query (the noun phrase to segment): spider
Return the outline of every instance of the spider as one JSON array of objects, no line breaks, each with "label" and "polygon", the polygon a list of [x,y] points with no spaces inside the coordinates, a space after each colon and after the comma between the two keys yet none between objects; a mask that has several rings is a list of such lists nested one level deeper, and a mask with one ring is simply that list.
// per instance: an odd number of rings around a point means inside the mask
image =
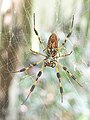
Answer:
[{"label": "spider", "polygon": [[58,38],[56,34],[57,33],[52,33],[49,38],[46,48],[44,47],[43,42],[42,42],[37,30],[36,31],[35,22],[35,12],[33,15],[34,27],[34,31],[36,35],[37,36],[40,43],[43,49],[43,51],[47,54],[45,55],[39,52],[34,51],[31,49],[30,49],[32,53],[40,55],[41,55],[45,58],[42,60],[41,60],[38,62],[31,64],[28,65],[28,66],[17,71],[14,71],[14,73],[19,72],[23,72],[41,63],[43,63],[41,68],[37,75],[37,76],[32,86],[31,87],[30,91],[28,95],[25,100],[24,100],[22,104],[24,104],[31,94],[35,88],[35,87],[37,84],[38,80],[42,74],[42,72],[45,67],[49,67],[57,69],[56,70],[56,74],[59,81],[60,90],[61,98],[61,102],[63,102],[63,89],[62,85],[61,78],[59,71],[58,64],[68,75],[82,87],[82,86],[77,80],[75,76],[69,71],[67,67],[64,66],[57,60],[61,57],[65,57],[71,55],[72,51],[68,54],[59,55],[61,54],[59,54],[61,50],[63,50],[68,39],[71,36],[72,32],[73,24],[74,20],[74,16],[73,16],[71,24],[71,29],[69,33],[67,35],[65,39],[60,47],[58,47]]}]

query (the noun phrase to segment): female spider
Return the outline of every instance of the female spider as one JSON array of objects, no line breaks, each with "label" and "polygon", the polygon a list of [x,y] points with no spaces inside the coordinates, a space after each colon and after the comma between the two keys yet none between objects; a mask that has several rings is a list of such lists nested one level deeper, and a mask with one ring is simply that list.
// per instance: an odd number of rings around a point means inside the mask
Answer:
[{"label": "female spider", "polygon": [[68,71],[67,67],[63,66],[58,60],[58,58],[67,56],[71,54],[72,52],[72,51],[68,54],[64,54],[60,56],[59,54],[62,49],[64,48],[65,44],[70,36],[71,36],[72,32],[73,23],[74,19],[74,15],[73,17],[71,25],[71,31],[67,34],[66,38],[63,42],[61,46],[62,47],[58,47],[58,38],[56,34],[54,33],[51,34],[48,41],[46,48],[44,46],[38,33],[38,32],[35,27],[35,12],[34,15],[34,31],[37,36],[39,41],[42,46],[43,50],[46,54],[45,56],[44,54],[31,50],[33,49],[30,49],[32,53],[41,55],[45,57],[43,60],[41,60],[38,62],[28,65],[28,66],[17,71],[14,72],[23,72],[29,69],[34,66],[39,65],[37,64],[43,63],[41,68],[37,75],[37,76],[32,86],[31,87],[30,91],[24,102],[21,104],[24,104],[30,95],[33,91],[35,87],[37,84],[38,80],[41,75],[44,68],[47,67],[51,67],[56,69],[56,74],[59,81],[60,90],[61,98],[61,102],[63,102],[63,89],[61,81],[60,73],[59,72],[58,65],[66,72],[67,72],[68,75],[82,87],[82,85],[78,82],[76,78],[72,73]]}]

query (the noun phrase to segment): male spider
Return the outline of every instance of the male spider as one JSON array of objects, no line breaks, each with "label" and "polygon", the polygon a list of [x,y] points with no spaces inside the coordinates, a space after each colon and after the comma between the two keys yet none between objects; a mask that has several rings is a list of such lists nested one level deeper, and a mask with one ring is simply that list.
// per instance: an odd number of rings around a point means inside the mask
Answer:
[{"label": "male spider", "polygon": [[74,19],[74,15],[71,23],[71,31],[67,34],[66,38],[63,42],[61,46],[62,47],[58,47],[58,38],[56,34],[54,33],[53,32],[49,38],[48,43],[46,47],[46,49],[44,46],[38,33],[38,32],[35,27],[35,12],[33,16],[34,24],[34,31],[37,36],[39,41],[42,46],[43,50],[46,54],[46,55],[43,54],[32,50],[30,49],[32,53],[44,56],[45,58],[42,60],[41,60],[38,62],[28,65],[28,66],[17,71],[15,71],[15,73],[18,72],[23,72],[29,69],[34,66],[39,65],[37,64],[43,63],[41,68],[37,75],[36,79],[31,87],[30,91],[28,95],[22,104],[24,104],[30,95],[33,91],[35,87],[37,84],[38,79],[41,75],[44,68],[48,66],[49,67],[55,68],[56,70],[57,77],[59,81],[60,88],[61,98],[61,102],[63,102],[63,89],[61,81],[60,76],[59,70],[57,65],[58,65],[66,72],[67,72],[68,75],[74,80],[82,87],[82,85],[78,82],[76,78],[72,73],[68,71],[67,67],[63,66],[58,60],[58,58],[67,56],[71,54],[72,52],[72,51],[68,54],[64,54],[60,56],[59,53],[63,48],[64,48],[65,44],[70,36],[71,36],[72,32],[73,25]]}]

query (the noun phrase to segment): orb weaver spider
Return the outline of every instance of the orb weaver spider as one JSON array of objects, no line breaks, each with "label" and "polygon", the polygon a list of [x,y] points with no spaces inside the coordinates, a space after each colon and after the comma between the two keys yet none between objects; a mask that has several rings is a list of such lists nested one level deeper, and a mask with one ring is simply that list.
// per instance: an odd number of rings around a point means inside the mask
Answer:
[{"label": "orb weaver spider", "polygon": [[69,71],[68,72],[68,68],[62,65],[58,60],[60,57],[65,57],[71,55],[72,51],[68,54],[59,55],[61,54],[59,54],[62,49],[64,49],[66,43],[69,37],[71,36],[72,32],[73,24],[74,20],[74,16],[73,16],[71,24],[71,30],[67,35],[65,39],[60,47],[58,47],[58,38],[56,34],[54,33],[51,34],[48,41],[46,48],[44,47],[43,42],[42,42],[37,30],[36,31],[35,22],[35,12],[33,16],[34,26],[34,31],[36,35],[37,36],[40,43],[42,45],[43,51],[44,52],[47,54],[45,55],[39,52],[34,51],[31,49],[30,49],[32,53],[40,55],[44,57],[46,57],[42,60],[41,60],[38,62],[31,64],[28,65],[28,66],[17,71],[14,71],[14,73],[18,72],[22,72],[26,71],[31,68],[41,63],[43,63],[41,68],[37,75],[37,76],[32,86],[31,87],[30,91],[28,95],[25,100],[24,100],[22,104],[24,104],[31,94],[35,88],[35,87],[37,84],[39,78],[42,74],[42,72],[45,67],[49,67],[57,69],[56,70],[56,74],[59,81],[60,90],[61,98],[61,102],[63,102],[63,89],[61,81],[61,77],[59,71],[58,64],[68,75],[82,87],[82,86],[77,80],[75,76]]}]

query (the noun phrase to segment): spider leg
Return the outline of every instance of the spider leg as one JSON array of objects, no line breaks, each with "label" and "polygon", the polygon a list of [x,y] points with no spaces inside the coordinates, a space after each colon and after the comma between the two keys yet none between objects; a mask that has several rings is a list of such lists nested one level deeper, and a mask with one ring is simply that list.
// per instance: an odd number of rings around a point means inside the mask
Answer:
[{"label": "spider leg", "polygon": [[67,41],[70,36],[71,36],[72,32],[73,25],[74,21],[74,14],[72,19],[70,31],[67,35],[60,48],[59,47],[59,51],[63,49],[64,48]]},{"label": "spider leg", "polygon": [[42,65],[42,67],[38,73],[36,78],[32,86],[31,87],[31,88],[28,95],[24,101],[23,101],[22,105],[26,102],[29,97],[35,88],[37,84],[38,80],[41,75],[44,68],[44,65]]},{"label": "spider leg", "polygon": [[56,65],[56,69],[57,77],[59,81],[60,88],[61,98],[61,102],[63,102],[63,89],[62,84],[60,79],[60,75],[58,67]]},{"label": "spider leg", "polygon": [[45,48],[42,41],[41,40],[40,36],[39,36],[38,32],[35,27],[35,13],[33,14],[34,26],[34,31],[36,35],[37,36],[39,41],[42,46],[43,49],[45,49]]},{"label": "spider leg", "polygon": [[30,50],[32,53],[40,55],[46,57],[45,55],[39,52],[33,51],[31,48]]},{"label": "spider leg", "polygon": [[64,54],[60,55],[60,54],[57,56],[55,57],[58,58],[65,57],[71,55],[72,54],[72,50],[70,53],[66,54]]},{"label": "spider leg", "polygon": [[39,60],[41,61],[31,64],[28,65],[28,66],[16,71],[11,72],[13,73],[22,72],[26,71],[31,68],[43,62],[45,60]]},{"label": "spider leg", "polygon": [[68,69],[59,62],[57,63],[61,66],[59,67],[62,67],[63,70],[68,73],[69,76],[79,84],[79,86],[83,87],[77,80],[75,76],[70,72],[69,73]]},{"label": "spider leg", "polygon": [[61,55],[60,57],[63,57],[71,55],[72,51],[70,53]]},{"label": "spider leg", "polygon": [[66,37],[69,38],[71,36],[72,32],[73,25],[74,21],[74,14],[72,20],[71,25],[70,32],[68,33]]}]

